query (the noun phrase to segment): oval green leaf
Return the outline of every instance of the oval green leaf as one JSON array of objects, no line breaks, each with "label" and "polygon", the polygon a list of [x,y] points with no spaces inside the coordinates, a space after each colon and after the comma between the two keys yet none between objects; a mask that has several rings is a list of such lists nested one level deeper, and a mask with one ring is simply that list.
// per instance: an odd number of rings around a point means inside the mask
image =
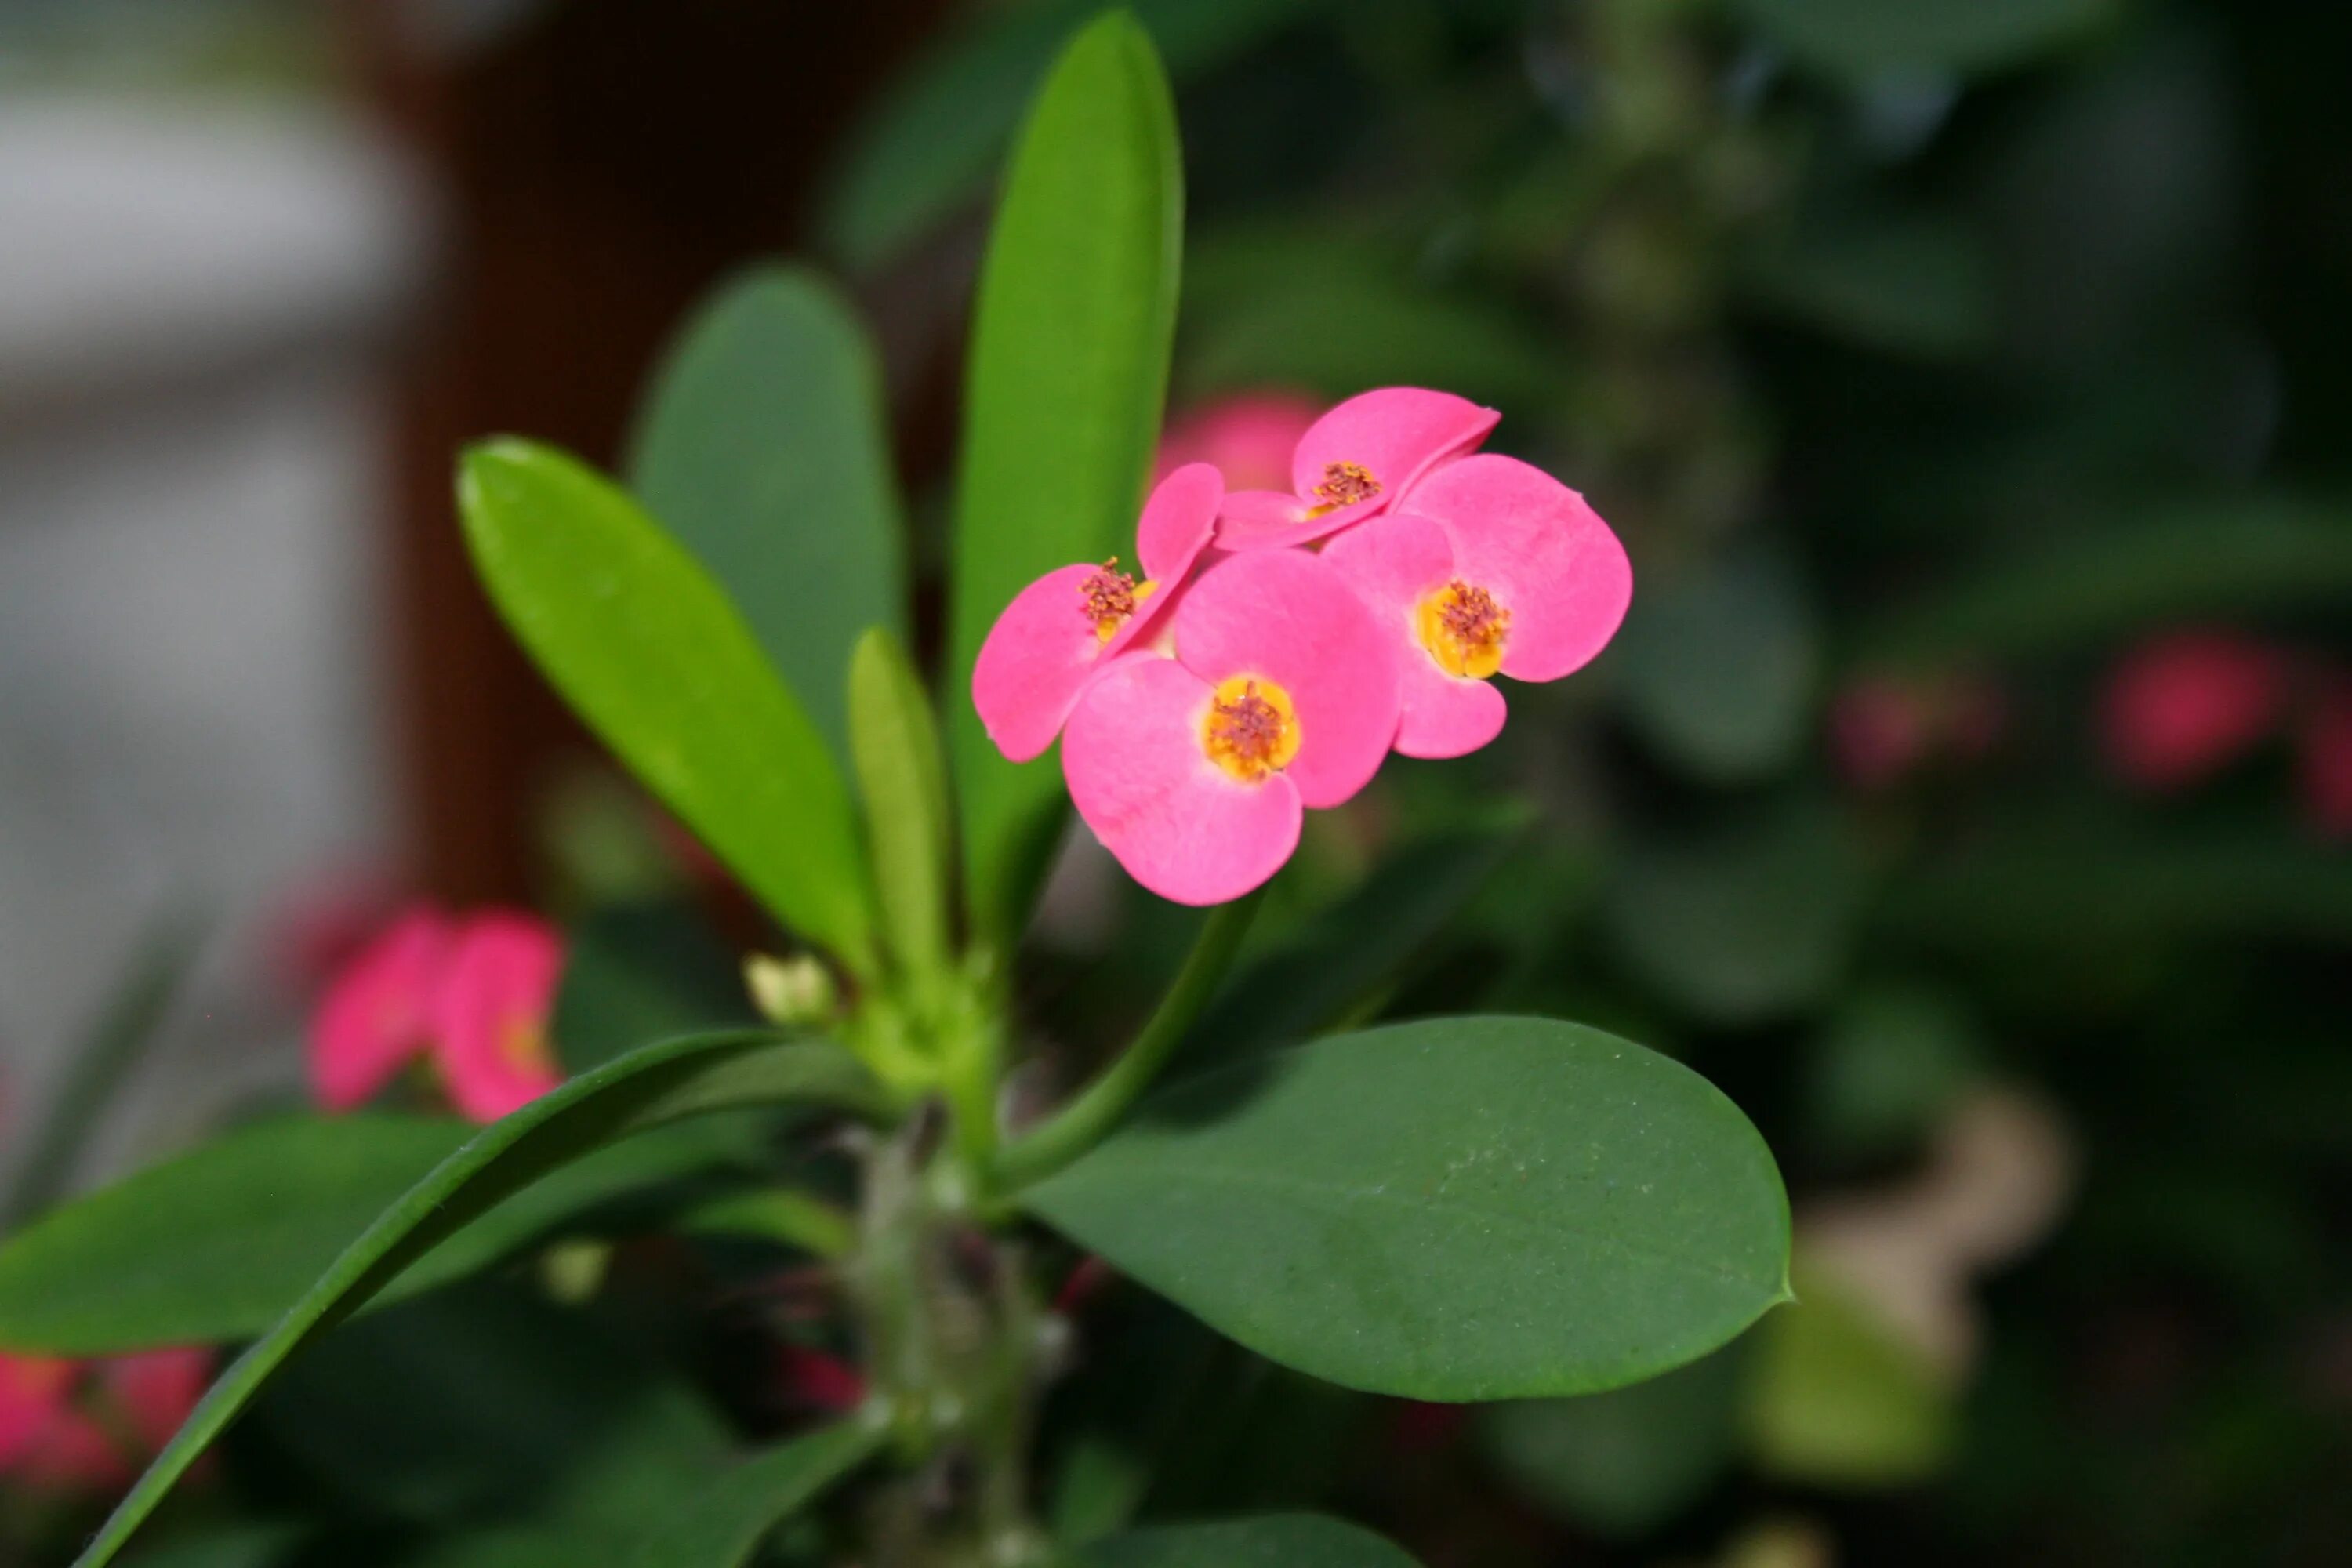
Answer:
[{"label": "oval green leaf", "polygon": [[904,632],[907,601],[904,525],[889,457],[881,376],[867,336],[848,305],[824,279],[801,268],[770,267],[731,281],[698,310],[671,351],[641,412],[628,473],[638,498],[721,584],[779,673],[842,759],[848,755],[843,675],[857,636],[870,625]]},{"label": "oval green leaf", "polygon": [[460,465],[459,498],[469,547],[490,597],[550,680],[632,771],[720,857],[777,918],[864,973],[872,970],[871,913],[850,795],[820,733],[770,666],[751,629],[708,573],[618,488],[567,455],[531,443],[503,439],[469,450]]},{"label": "oval green leaf", "polygon": [[631,1557],[632,1568],[738,1568],[751,1560],[767,1533],[877,1452],[888,1432],[887,1422],[857,1420],[824,1429],[739,1462],[678,1508],[663,1517]]},{"label": "oval green leaf", "polygon": [[963,814],[967,893],[977,931],[1003,939],[1017,931],[1042,871],[1064,789],[1057,768],[1008,763],[987,738],[970,699],[971,671],[986,632],[1021,588],[1057,566],[1134,553],[1133,534],[1161,419],[1174,319],[1181,228],[1181,176],[1169,88],[1150,39],[1130,16],[1113,12],[1083,29],[1063,53],[1034,105],[1014,154],[980,282],[970,356],[953,535],[948,699],[951,758]]},{"label": "oval green leaf", "polygon": [[1540,1018],[1437,1019],[1338,1037],[1220,1068],[1155,1097],[1130,1124],[1021,1199],[1065,1234],[1247,1347],[1300,1371],[1353,1388],[1447,1402],[1587,1393],[1623,1385],[1691,1361],[1729,1340],[1785,1296],[1789,1216],[1780,1176],[1760,1135],[1721,1092],[1674,1060],[1588,1027]]},{"label": "oval green leaf", "polygon": [[1077,1558],[1083,1568],[1414,1568],[1414,1560],[1396,1545],[1359,1526],[1328,1517],[1307,1514],[1279,1514],[1221,1521],[1139,1529],[1109,1537],[1087,1548]]},{"label": "oval green leaf", "polygon": [[478,1133],[420,1180],[363,1231],[278,1321],[226,1370],[76,1561],[76,1568],[100,1568],[110,1562],[178,1479],[290,1356],[366,1303],[410,1267],[485,1213],[549,1173],[624,1137],[686,1118],[743,1106],[814,1102],[872,1113],[882,1110],[877,1087],[852,1057],[830,1043],[736,1032],[688,1037],[648,1047],[569,1083]]},{"label": "oval green leaf", "polygon": [[[452,1119],[368,1114],[336,1118],[292,1117],[243,1127],[52,1213],[0,1247],[0,1348],[52,1354],[93,1356],[162,1346],[246,1340],[265,1331],[369,1224],[480,1130]],[[593,1207],[645,1186],[727,1163],[735,1149],[701,1127],[671,1129],[593,1152],[483,1214],[385,1288],[378,1301],[398,1300],[492,1264]]]}]

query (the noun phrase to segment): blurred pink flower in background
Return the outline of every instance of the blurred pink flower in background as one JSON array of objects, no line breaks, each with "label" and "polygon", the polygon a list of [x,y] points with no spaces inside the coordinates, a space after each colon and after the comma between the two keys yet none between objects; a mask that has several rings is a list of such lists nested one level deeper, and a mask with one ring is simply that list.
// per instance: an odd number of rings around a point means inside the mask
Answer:
[{"label": "blurred pink flower in background", "polygon": [[211,1352],[194,1349],[166,1349],[92,1362],[0,1354],[0,1472],[44,1490],[88,1491],[119,1489],[176,1432],[203,1395],[212,1364]]},{"label": "blurred pink flower in background", "polygon": [[2125,656],[2111,673],[2103,696],[2102,730],[2106,758],[2116,773],[2136,787],[2158,791],[2185,787],[2219,771],[2261,740],[2281,716],[2288,690],[2290,664],[2283,652],[2229,629],[2177,632],[2148,641]]},{"label": "blurred pink flower in background", "polygon": [[425,1063],[459,1112],[478,1121],[496,1121],[562,1081],[547,1033],[564,961],[562,940],[551,925],[528,912],[492,909],[457,921],[428,906],[417,905],[404,914],[346,965],[330,986],[314,1016],[310,1040],[311,1078],[320,1104],[332,1110],[350,1110],[372,1099],[413,1064]]},{"label": "blurred pink flower in background", "polygon": [[1222,471],[1227,487],[1238,489],[1277,490],[1289,486],[1293,448],[1323,411],[1314,398],[1286,391],[1270,390],[1234,395],[1197,407],[1168,424],[1159,449],[1157,481],[1189,463],[1209,463]]},{"label": "blurred pink flower in background", "polygon": [[827,1414],[841,1414],[856,1408],[866,1398],[866,1382],[858,1371],[845,1361],[825,1352],[794,1344],[785,1344],[778,1350],[778,1367],[781,1384],[788,1402],[799,1407]]},{"label": "blurred pink flower in background", "polygon": [[1832,698],[1828,715],[1828,744],[1832,762],[1851,784],[1866,791],[1886,788],[1938,756],[1969,760],[1989,752],[2006,726],[2005,704],[1999,688],[1980,679],[1951,673],[1916,676],[1872,675],[1852,680]]},{"label": "blurred pink flower in background", "polygon": [[2336,840],[2352,839],[2352,679],[2337,677],[2326,685],[2298,726],[2299,783],[2307,819],[2323,837]]}]

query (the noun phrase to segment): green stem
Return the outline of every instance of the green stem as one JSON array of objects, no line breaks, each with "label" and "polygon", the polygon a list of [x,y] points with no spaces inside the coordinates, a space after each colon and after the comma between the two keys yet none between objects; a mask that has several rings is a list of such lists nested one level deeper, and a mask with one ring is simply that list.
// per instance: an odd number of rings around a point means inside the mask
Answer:
[{"label": "green stem", "polygon": [[999,1189],[1013,1189],[1033,1184],[1058,1171],[1106,1136],[1160,1073],[1222,981],[1265,894],[1264,887],[1212,911],[1175,982],[1129,1047],[1084,1090],[1037,1128],[1005,1149],[996,1162],[994,1173]]}]

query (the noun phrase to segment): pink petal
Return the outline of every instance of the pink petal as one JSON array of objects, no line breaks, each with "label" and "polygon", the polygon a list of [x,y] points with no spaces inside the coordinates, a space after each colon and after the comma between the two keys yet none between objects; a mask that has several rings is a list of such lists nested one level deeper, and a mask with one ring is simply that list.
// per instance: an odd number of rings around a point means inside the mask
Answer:
[{"label": "pink petal", "polygon": [[1280,548],[1309,542],[1354,521],[1352,515],[1317,514],[1312,504],[1289,492],[1271,490],[1229,491],[1223,500],[1215,537],[1219,548],[1232,552]]},{"label": "pink petal", "polygon": [[1479,749],[1498,735],[1507,716],[1507,701],[1491,681],[1454,676],[1437,664],[1420,638],[1419,609],[1423,598],[1445,586],[1454,577],[1451,547],[1443,528],[1425,518],[1406,514],[1378,519],[1340,534],[1319,555],[1347,581],[1398,644],[1400,718],[1393,746],[1400,754],[1420,758],[1452,758]]},{"label": "pink petal", "polygon": [[1011,762],[1023,763],[1039,756],[1051,746],[1084,686],[1096,673],[1105,646],[1083,607],[1082,585],[1097,567],[1081,564],[1056,569],[1024,589],[997,618],[976,658],[972,685],[973,702],[990,738]]},{"label": "pink petal", "polygon": [[2299,782],[2308,820],[2321,836],[2331,840],[2352,839],[2352,683],[2344,683],[2325,691],[2303,726],[2299,739]]},{"label": "pink petal", "polygon": [[2186,787],[2225,766],[2262,739],[2281,714],[2289,679],[2287,661],[2279,652],[2232,631],[2180,632],[2145,644],[2121,660],[2108,681],[2101,713],[2109,764],[2129,783],[2155,791]]},{"label": "pink petal", "polygon": [[118,1489],[131,1481],[134,1474],[131,1464],[103,1426],[89,1415],[70,1408],[59,1412],[17,1464],[17,1471],[35,1488],[46,1490],[104,1492]]},{"label": "pink petal", "polygon": [[1398,653],[1395,639],[1332,566],[1303,551],[1258,552],[1231,556],[1202,574],[1175,611],[1174,631],[1178,659],[1212,687],[1231,677],[1255,676],[1281,685],[1296,705],[1300,740],[1298,752],[1285,771],[1306,807],[1323,808],[1342,804],[1372,778],[1395,736],[1398,720]]},{"label": "pink petal", "polygon": [[431,909],[420,908],[403,917],[352,961],[333,982],[313,1018],[310,1051],[312,1079],[320,1102],[331,1110],[350,1110],[374,1096],[429,1044],[432,1004],[446,969],[451,940],[449,924]]},{"label": "pink petal", "polygon": [[145,1451],[159,1450],[181,1427],[209,1385],[213,1353],[198,1348],[168,1348],[121,1356],[103,1363],[99,1372],[106,1394]]},{"label": "pink petal", "polygon": [[1303,395],[1278,391],[1234,395],[1193,411],[1171,424],[1160,446],[1160,473],[1163,476],[1188,462],[1206,462],[1218,468],[1227,483],[1247,489],[1277,489],[1287,484],[1296,443],[1321,413],[1319,403]]},{"label": "pink petal", "polygon": [[[1156,583],[1161,595],[1179,585],[1212,537],[1224,492],[1224,479],[1217,468],[1206,463],[1192,463],[1173,470],[1156,486],[1146,503],[1138,524],[1138,555],[1144,577]],[[1156,606],[1147,598],[1134,619],[1145,618]]]},{"label": "pink petal", "polygon": [[1082,819],[1138,882],[1160,896],[1182,904],[1205,905],[1231,900],[1256,888],[1281,868],[1296,847],[1301,823],[1300,794],[1284,773],[1253,784],[1234,779],[1206,756],[1201,734],[1213,688],[1179,663],[1139,656],[1118,659],[1085,691],[1068,721],[1061,755],[1072,799]]},{"label": "pink petal", "polygon": [[[1395,509],[1413,487],[1440,462],[1473,450],[1496,425],[1500,414],[1453,395],[1411,387],[1388,387],[1367,392],[1340,403],[1317,421],[1301,438],[1292,462],[1292,484],[1297,496],[1312,497],[1330,464],[1353,463],[1370,470],[1382,487],[1374,503],[1385,509]],[[1361,517],[1366,511],[1360,507],[1348,510]]]},{"label": "pink petal", "polygon": [[78,1370],[75,1363],[62,1359],[0,1353],[0,1470],[7,1469],[30,1452],[67,1409]]},{"label": "pink petal", "polygon": [[494,911],[476,916],[462,928],[436,1008],[439,1065],[452,1100],[461,1114],[480,1122],[499,1120],[562,1082],[546,1034],[564,961],[562,940],[545,921],[521,912]]},{"label": "pink petal", "polygon": [[1502,673],[1528,681],[1548,681],[1570,674],[1601,651],[1621,624],[1632,597],[1632,571],[1622,543],[1579,494],[1528,464],[1498,455],[1477,455],[1452,464],[1431,475],[1413,493],[1412,509],[1443,524],[1453,544],[1457,571],[1468,584],[1487,588],[1512,616],[1501,666]]}]

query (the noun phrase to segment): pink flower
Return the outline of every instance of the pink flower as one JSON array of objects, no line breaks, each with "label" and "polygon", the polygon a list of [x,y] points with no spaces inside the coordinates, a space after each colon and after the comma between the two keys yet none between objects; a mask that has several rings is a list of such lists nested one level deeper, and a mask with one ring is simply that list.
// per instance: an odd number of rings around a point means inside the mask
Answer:
[{"label": "pink flower", "polygon": [[1346,400],[1318,419],[1299,439],[1291,456],[1289,490],[1237,490],[1225,498],[1216,542],[1226,550],[1252,549],[1306,543],[1387,511],[1403,510],[1416,485],[1440,466],[1475,448],[1498,421],[1498,413],[1451,395],[1407,386],[1372,390]]},{"label": "pink flower", "polygon": [[2103,725],[2108,762],[2127,782],[2148,790],[2170,790],[2195,784],[2241,755],[2268,731],[2281,712],[2288,681],[2287,661],[2279,652],[2231,631],[2191,631],[2150,641],[2125,658],[2110,676],[2103,704]]},{"label": "pink flower", "polygon": [[973,700],[989,736],[1009,760],[1031,761],[1051,746],[1087,681],[1162,621],[1210,538],[1224,492],[1223,477],[1210,465],[1194,463],[1179,468],[1160,481],[1147,502],[1138,526],[1138,552],[1143,580],[1118,570],[1116,559],[1098,566],[1074,565],[1057,569],[1025,587],[998,617],[978,654],[973,673]]},{"label": "pink flower", "polygon": [[1912,678],[1868,676],[1853,680],[1832,700],[1828,718],[1828,746],[1834,763],[1849,782],[1865,792],[1889,786],[1938,753],[1962,759],[1981,756],[1995,744],[2007,720],[2000,691],[1983,680],[1955,674]]},{"label": "pink flower", "polygon": [[0,1473],[18,1468],[52,1431],[61,1415],[68,1411],[77,1370],[73,1363],[54,1358],[18,1356],[0,1352]]},{"label": "pink flower", "polygon": [[433,1010],[441,1072],[451,1100],[461,1114],[479,1122],[498,1121],[561,1084],[547,1033],[563,963],[562,942],[545,922],[528,915],[493,910],[476,917],[460,931]]},{"label": "pink flower", "polygon": [[778,1350],[778,1368],[785,1398],[797,1406],[831,1415],[855,1410],[866,1399],[866,1380],[856,1369],[842,1359],[822,1351],[787,1343]]},{"label": "pink flower", "polygon": [[421,906],[394,921],[334,979],[315,1016],[310,1038],[311,1076],[320,1102],[331,1111],[348,1111],[373,1098],[415,1060],[431,1049],[434,1001],[446,971],[454,936],[449,923],[436,910]]},{"label": "pink flower", "polygon": [[1062,762],[1078,815],[1140,884],[1172,901],[1199,905],[1228,901],[1260,885],[1286,862],[1297,845],[1304,809],[1337,806],[1371,779],[1395,735],[1399,710],[1394,639],[1332,566],[1306,552],[1276,551],[1234,555],[1207,567],[1172,611],[1173,657],[1137,656],[1115,659],[1084,691],[1067,721]]},{"label": "pink flower", "polygon": [[80,1491],[116,1489],[131,1480],[135,1466],[161,1448],[185,1421],[205,1391],[211,1354],[202,1350],[167,1349],[89,1363],[0,1354],[0,1473],[14,1474],[40,1489]]},{"label": "pink flower", "polygon": [[1630,563],[1619,541],[1580,496],[1538,470],[1512,458],[1490,455],[1465,458],[1438,471],[1414,491],[1411,511],[1354,527],[1334,538],[1321,553],[1373,611],[1398,652],[1401,713],[1394,749],[1413,757],[1444,758],[1463,755],[1491,742],[1506,721],[1506,700],[1490,680],[1497,672],[1531,682],[1560,679],[1586,663],[1604,647],[1623,619],[1633,590]]},{"label": "pink flower", "polygon": [[2323,837],[2336,840],[2352,839],[2352,683],[2338,682],[2323,691],[2301,725],[2298,739],[2300,786],[2308,820]]},{"label": "pink flower", "polygon": [[545,922],[525,913],[493,910],[457,923],[422,906],[400,919],[334,981],[314,1020],[310,1046],[312,1077],[320,1103],[332,1110],[350,1110],[372,1099],[414,1062],[431,1065],[457,1110],[485,1123],[509,1114],[561,1082],[547,1035],[563,958],[561,940]]},{"label": "pink flower", "polygon": [[1229,489],[1244,490],[1288,489],[1293,449],[1321,412],[1318,404],[1299,395],[1271,390],[1228,396],[1191,412],[1170,425],[1160,445],[1158,479],[1190,462],[1205,462],[1220,469]]},{"label": "pink flower", "polygon": [[163,1348],[123,1355],[96,1363],[100,1394],[121,1421],[127,1436],[138,1444],[143,1456],[161,1449],[180,1429],[201,1399],[210,1381],[214,1354],[204,1348]]}]

